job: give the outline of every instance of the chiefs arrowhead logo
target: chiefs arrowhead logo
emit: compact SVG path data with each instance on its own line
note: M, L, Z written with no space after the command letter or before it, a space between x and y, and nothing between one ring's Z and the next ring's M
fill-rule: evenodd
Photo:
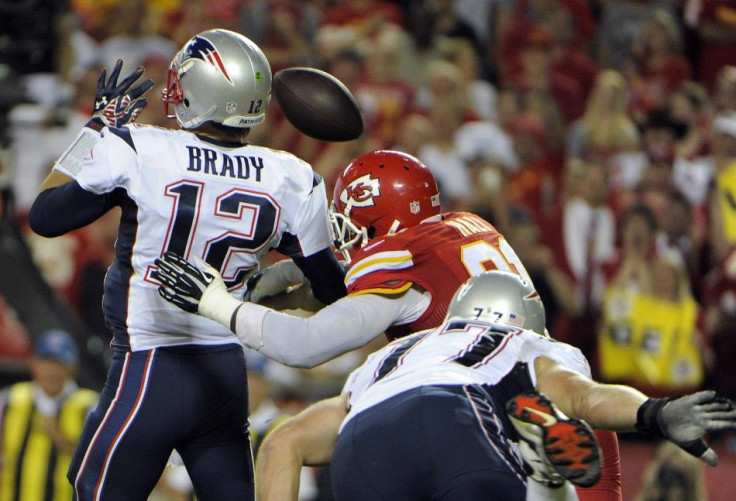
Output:
M379 180L371 177L370 174L366 174L353 181L344 188L340 195L341 202L350 207L364 207L373 206L374 202L373 198L380 196L380 187Z

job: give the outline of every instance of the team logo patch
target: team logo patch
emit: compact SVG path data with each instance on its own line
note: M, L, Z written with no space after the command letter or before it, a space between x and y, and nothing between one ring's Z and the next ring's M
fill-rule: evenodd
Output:
M374 205L374 197L380 196L380 187L379 180L371 177L370 174L366 174L353 181L344 188L340 195L341 202L352 207L366 207Z
M219 52L210 41L199 36L195 36L187 46L183 50L182 63L188 59L199 59L208 63L214 67L225 77L228 82L232 85L233 83L227 72Z
M237 104L236 102L228 101L225 106L225 110L226 112L231 114L236 112L237 108Z
M418 214L420 211L420 202L418 201L412 201L410 204L410 212L413 214Z

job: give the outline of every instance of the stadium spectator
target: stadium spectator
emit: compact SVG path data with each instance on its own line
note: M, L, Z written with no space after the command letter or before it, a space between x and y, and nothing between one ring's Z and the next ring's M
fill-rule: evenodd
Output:
M717 113L736 111L736 65L723 65L717 75L716 87L713 92L713 96L714 106Z
M518 66L509 68L502 76L503 85L516 87L531 95L538 95L547 99L547 106L556 106L563 122L567 125L582 115L585 96L582 86L575 80L563 74L554 71L554 63L552 59L553 39L547 30L539 24L526 29L518 47Z
M261 47L271 63L273 72L292 66L316 66L314 39L318 28L322 21L322 14L314 3L295 0L256 0L244 4L240 12L235 15L239 17L242 32Z
M551 326L555 326L558 314L561 310L570 315L575 315L579 313L580 304L575 294L575 282L556 263L551 249L542 242L541 233L535 221L529 213L519 209L511 210L510 220L505 232L508 238L528 272L539 293L544 305L547 324Z
M674 14L674 6L668 6L660 2L651 2L647 0L621 0L614 2L602 2L599 14L599 21L596 36L596 60L602 67L615 69L625 73L627 63L631 58L637 38L655 10L665 8L669 12Z
M714 191L710 199L711 241L714 257L717 261L724 258L736 241L736 111L724 113L716 117L714 123L714 129L713 152L715 168L715 186Z
M491 122L496 122L497 92L494 86L486 79L482 77L479 57L469 42L459 39L446 38L438 40L437 47L438 56L453 63L460 69L462 74L461 83L465 88L465 94L468 105L480 119Z
M596 326L599 320L599 310L606 282L604 266L614 255L616 232L614 212L608 204L610 194L607 169L602 163L591 161L581 163L572 161L567 167L567 175L571 177L569 183L574 189L555 210L537 221L543 233L542 241L552 249L557 266L564 270L575 284L575 294L579 305L576 314L559 313L556 324L550 327L551 336L579 348L591 363L594 375L596 371Z
M696 58L693 62L697 65L699 81L712 92L718 85L717 81L724 68L736 64L736 3L732 0L687 0L685 7L686 17L688 24L697 30L698 49Z
M734 246L716 265L706 276L703 285L703 302L705 310L704 322L707 338L712 347L712 352L715 358L714 362L713 377L715 388L727 396L736 396L736 374L732 361L736 355L736 337L733 331L733 326L736 322L736 246Z
M675 122L684 125L686 131L682 137L676 141L672 178L675 186L693 206L698 220L703 220L707 210L708 199L715 174L712 152L713 116L712 103L704 87L696 82L686 82L669 96L669 114Z
M59 329L52 329L41 333L34 346L30 365L32 380L14 384L0 392L0 421L2 464L0 488L0 499L7 501L18 499L28 500L71 499L73 494L72 487L66 479L66 472L70 464L74 449L81 435L87 414L96 406L98 394L91 390L78 387L74 379L74 374L79 361L77 344L68 333Z
M155 29L153 14L150 7L145 0L131 0L124 2L118 2L110 13L109 20L109 30L100 46L100 60L102 67L113 68L117 59L123 59L129 67L136 67L142 65L147 58L153 55L157 55L170 60L176 51L175 42L157 33Z
M578 83L582 89L583 98L587 100L599 69L597 63L589 56L585 46L579 44L580 32L576 29L575 16L558 1L558 6L543 22L552 37L553 42L551 52L551 57L553 61L553 72L566 76Z
M699 461L686 453L670 442L663 442L656 449L654 459L646 469L641 490L637 493L636 501L655 501L680 499L681 500L706 501L707 497L705 486L705 476L702 466Z
M557 198L558 190L556 180L561 169L557 160L549 151L546 132L542 123L532 117L526 116L520 116L511 123L510 129L514 153L519 163L518 167L508 173L509 202L530 211L534 217L538 218L551 211L558 202Z
M629 96L628 84L620 73L614 70L603 70L597 75L594 86L586 104L583 116L571 124L566 133L566 153L569 158L596 159L608 165L612 186L616 189L629 189L635 185L641 175L641 171L646 165L645 158L641 152L641 137L635 122L628 114Z
M456 135L465 121L464 104L456 79L457 75L455 66L444 61L435 61L431 70L436 83L435 102L428 110L428 115L431 121L434 134L430 140L419 148L417 157L429 168L435 178L440 189L443 210L464 210L473 190L468 165L456 140Z
M692 78L692 68L690 63L681 53L681 38L676 21L671 14L664 10L654 10L640 32L632 48L632 52L627 63L626 73L633 92L632 112L635 118L643 116L652 111L666 109L668 96L683 83Z
M633 257L625 258L617 275L613 278L604 298L601 337L599 344L600 376L602 381L628 384L654 396L665 396L700 389L705 379L704 355L707 351L699 329L700 309L692 295L688 278L681 264L669 261L664 256L636 262Z
M32 353L32 347L29 334L19 318L17 313L2 295L0 295L0 365L0 388L18 380L18 374L25 374L26 370L25 363Z
M672 260L681 264L686 269L694 297L700 299L701 285L703 270L707 268L707 253L706 230L699 224L692 206L684 195L676 190L669 190L663 208L657 214L657 219L659 230L656 240L657 254L666 255Z

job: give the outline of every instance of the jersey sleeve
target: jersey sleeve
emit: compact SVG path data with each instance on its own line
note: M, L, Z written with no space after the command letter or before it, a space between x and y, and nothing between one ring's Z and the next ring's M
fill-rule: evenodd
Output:
M130 130L126 128L105 128L102 132L102 137L82 161L80 171L72 175L83 189L98 194L108 193L117 188L130 188L137 178L138 166L138 159Z
M352 263L345 277L348 295L369 294L398 294L407 291L413 284L408 272L414 265L412 253L408 250L387 250L389 249L364 255Z
M534 369L534 360L542 355L588 378L591 378L591 371L588 363L581 351L579 349L567 344L556 341L553 339L533 334L527 338L520 351L520 360L528 364L530 374L532 379L532 383L536 386L537 382L536 373Z
M330 233L330 226L325 183L319 175L314 174L312 189L299 209L293 226L288 233L283 236L277 250L291 257L307 257L329 247L332 241Z

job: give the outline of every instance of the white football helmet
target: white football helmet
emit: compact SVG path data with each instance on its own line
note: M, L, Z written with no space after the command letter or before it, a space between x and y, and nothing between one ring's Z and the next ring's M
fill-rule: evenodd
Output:
M250 128L263 122L270 97L272 74L267 58L258 46L246 37L231 31L220 29L214 29L202 32L190 39L175 56L169 69L167 86L162 95L167 117L176 119L184 130L194 128L208 121L235 128ZM174 104L174 115L169 110L169 104Z
M523 328L545 336L545 310L540 297L533 285L520 276L509 272L494 270L469 278L455 293L448 308L447 319L454 316L470 319L476 319Z

